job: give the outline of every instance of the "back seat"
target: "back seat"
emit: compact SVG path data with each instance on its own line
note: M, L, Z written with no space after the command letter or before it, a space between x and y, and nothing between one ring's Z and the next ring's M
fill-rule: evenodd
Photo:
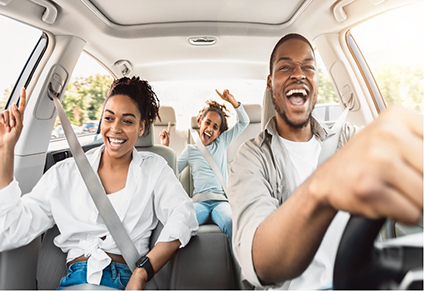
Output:
M248 140L256 137L261 131L261 113L262 109L260 104L243 104L243 106L248 116L249 116L250 122L244 131L232 141L227 150L227 161L229 165L232 162L239 148L244 142Z
M173 149L178 157L187 145L187 130L181 130L177 129L176 122L176 116L174 108L170 106L161 106L159 110L159 114L162 120L156 120L154 124L155 130L154 140L154 144L161 145L159 134L164 130L168 130L168 124L170 121L171 125L170 131L171 131L170 143L169 147Z
M175 174L178 175L177 162L177 157L173 149L169 147L154 143L154 136L156 135L154 125L153 127L153 123L150 127L149 134L146 130L142 137L138 138L137 143L136 141L135 148L139 151L147 151L152 152L161 156L166 160L169 166L173 169Z

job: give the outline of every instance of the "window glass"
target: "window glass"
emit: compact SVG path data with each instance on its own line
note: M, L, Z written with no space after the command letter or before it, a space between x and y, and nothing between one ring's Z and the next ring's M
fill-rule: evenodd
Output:
M371 70L387 106L398 105L423 111L424 65L424 19L421 12L424 11L424 2L420 1L419 3L400 8L381 15L359 25L350 31L365 58Z
M98 128L103 102L113 80L109 73L94 59L85 53L82 53L76 65L62 101L62 104L74 131L82 142L84 144L92 141ZM64 133L59 118L57 118L51 136L51 141L57 141L64 140Z
M182 129L190 127L190 121L192 116L197 116L198 113L205 105L206 100L214 100L225 105L230 112L229 125L232 126L236 120L236 114L231 104L222 100L215 91L215 89L221 92L226 89L239 101L244 104L262 104L263 95L266 88L266 79L262 80L223 80L201 81L197 80L191 81L161 82L151 82L153 89L157 95L161 105L172 106L175 110L177 122L176 126ZM189 99L189 103L184 101Z
M2 67L0 71L0 110L3 110L18 79L29 57L42 34L42 31L14 20L0 15L0 39L4 40L0 46L0 63Z
M176 127L182 129L190 127L191 116L197 116L200 109L204 108L206 100L215 100L220 103L224 103L230 111L229 125L232 126L236 121L236 114L231 105L220 98L215 91L215 89L221 92L225 89L229 89L236 99L244 104L258 104L262 105L263 96L266 89L266 75L263 80L217 80L201 81L197 80L189 81L163 82L150 82L162 105L172 106L176 113L177 122ZM338 104L338 98L331 80L323 64L318 52L316 52L318 69L319 83L319 95L317 103L326 106L329 104ZM325 121L324 114L320 120ZM187 103L183 100L191 100Z
M341 113L341 107L339 103L339 100L332 81L325 67L321 57L318 51L315 51L316 61L317 61L318 79L319 84L317 103L314 110L312 114L315 118L321 122L330 126L337 120Z

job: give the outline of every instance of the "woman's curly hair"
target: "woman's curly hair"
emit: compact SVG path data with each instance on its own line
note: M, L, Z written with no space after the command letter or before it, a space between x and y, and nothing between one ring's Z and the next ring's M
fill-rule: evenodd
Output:
M125 95L131 98L136 104L141 116L141 122L145 120L145 131L149 132L151 124L155 121L156 117L160 120L159 111L160 103L155 93L147 81L146 81L134 76L133 78L124 77L113 81L113 82L105 99L104 106L110 98L116 95Z
M220 115L221 119L221 123L220 130L221 133L227 130L228 128L228 124L227 119L229 116L229 111L224 104L220 104L217 102L213 100L210 100L206 101L207 106L200 110L197 116L197 123L201 122L208 112L212 112L210 111L216 112Z

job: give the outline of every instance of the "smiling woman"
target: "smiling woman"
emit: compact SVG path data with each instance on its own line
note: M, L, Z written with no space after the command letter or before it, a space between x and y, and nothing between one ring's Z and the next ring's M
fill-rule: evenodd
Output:
M26 93L22 88L20 107L13 105L11 111L7 110L0 114L0 184L0 218L9 222L0 224L0 232L2 236L0 243L0 252L27 244L56 223L61 232L57 237L57 243L67 254L68 273L60 282L59 289L86 283L123 289L127 286L132 289L144 289L145 285L163 266L180 246L185 246L197 230L198 225L195 219L193 206L173 172L162 158L148 153L138 153L134 148L136 141L150 125L158 115L158 101L149 84L137 77L129 78L124 77L113 82L105 101L102 128L104 145L87 156L91 166L97 172L103 187L117 213L122 218L122 223L129 232L138 253L143 255L145 265L138 268L132 273L121 255L121 251L112 238L106 225L99 220L97 208L93 204L74 160L69 160L52 167L40 180L30 193L21 198L21 191L13 175L14 148L20 136L23 126L22 121L25 109ZM152 230L160 222L165 226L159 242L150 252L147 246ZM116 269L121 276L116 280ZM63 175L67 176L66 180L59 178ZM81 217L81 207L85 214ZM173 228L180 226L177 231ZM120 199L114 199L119 195Z

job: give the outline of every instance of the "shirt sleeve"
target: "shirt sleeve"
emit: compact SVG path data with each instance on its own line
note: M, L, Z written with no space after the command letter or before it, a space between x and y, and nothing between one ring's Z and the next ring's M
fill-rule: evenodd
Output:
M170 167L164 166L154 190L154 202L156 215L164 227L157 241L158 242L168 242L178 240L182 243L180 247L186 246L190 240L192 236L196 234L198 229L198 224L192 201L188 196L177 178Z
M250 120L247 114L244 109L243 105L239 102L240 106L237 108L235 108L238 118L238 120L234 126L230 129L226 131L225 131L220 135L220 139L222 139L227 145L231 143L248 125L250 122Z
M267 178L268 170L265 165L266 160L256 144L252 141L247 141L240 149L230 168L228 195L232 210L233 220L233 250L236 258L240 265L243 277L256 287L263 287L255 272L252 255L252 247L253 241L256 231L259 226L271 213L277 209L279 205L278 200L271 196L272 191L272 187Z
M183 151L178 158L177 165L178 163L178 173L181 173L188 165L188 145Z
M15 179L7 186L0 190L0 251L14 249L25 245L29 243L48 229L54 225L54 221L51 212L49 200L49 192L55 184L52 180L49 184L48 181L50 180L43 176L34 188L32 192L21 197L21 191L18 183Z

